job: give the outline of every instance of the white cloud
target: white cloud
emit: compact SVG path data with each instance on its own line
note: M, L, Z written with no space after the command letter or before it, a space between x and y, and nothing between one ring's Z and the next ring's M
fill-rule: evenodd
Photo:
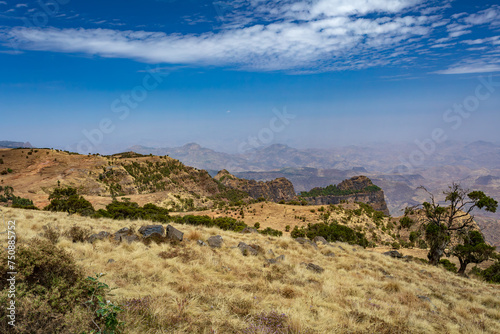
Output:
M479 25L489 23L500 20L500 6L494 5L493 6L485 10L481 11L476 14L472 14L464 18L465 22L470 24Z
M19 8L24 7L28 7L28 5L26 4L16 4L16 6L14 7Z
M7 5L7 2L3 1L0 1L0 4Z
M439 74L470 74L481 73L500 72L500 64L477 64L475 65L467 65L451 67L449 69L433 72Z
M259 70L287 70L296 73L356 69L393 64L413 63L420 57L431 57L436 55L435 49L454 46L461 36L471 33L476 25L495 22L500 6L494 6L474 14L462 13L447 17L443 17L443 9L450 7L450 1L418 0L235 0L230 3L233 10L219 12L220 30L198 34L185 34L144 31L101 29L64 29L49 27L40 29L21 27L0 29L0 41L16 44L19 49L88 54L104 57L125 58L150 63L196 66L214 65ZM484 64L476 68L472 63L461 63L441 72L446 75L452 72L485 69ZM483 44L471 39L470 45ZM427 6L438 2L440 7ZM490 45L494 45L497 40L492 40Z
M402 53L391 51L397 47L412 45L407 41L412 38L420 38L430 32L429 24L436 20L431 17L406 15L394 16L381 16L371 19L350 15L354 13L364 14L375 11L394 13L420 1L410 0L347 0L327 1L321 0L314 3L306 14L304 6L291 6L279 8L288 15L293 12L296 17L310 16L308 20L292 22L288 20L272 22L266 25L257 24L241 28L225 29L218 33L209 32L197 35L168 34L160 32L132 31L123 31L104 29L58 29L54 28L34 29L19 27L3 33L5 39L12 39L23 49L90 54L105 57L130 58L145 62L199 65L229 65L262 70L283 70L301 68L360 68L389 63ZM339 6L331 6L332 2Z

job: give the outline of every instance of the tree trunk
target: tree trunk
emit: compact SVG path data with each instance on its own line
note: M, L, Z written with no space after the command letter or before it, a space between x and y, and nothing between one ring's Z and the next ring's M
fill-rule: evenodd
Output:
M447 240L443 240L438 243L432 245L427 256L431 265L435 265L436 266L438 265L441 258L444 254L444 252L449 242Z
M460 257L459 259L460 263L460 267L458 271L458 274L464 276L465 276L465 272L466 268L469 263L468 261L462 260Z

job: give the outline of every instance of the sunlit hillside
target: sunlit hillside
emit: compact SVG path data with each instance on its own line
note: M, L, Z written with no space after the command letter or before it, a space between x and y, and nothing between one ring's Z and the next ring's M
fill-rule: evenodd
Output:
M500 290L498 285L488 284L474 278L463 278L442 269L411 260L396 259L356 246L340 243L313 246L309 244L302 245L288 236L272 237L252 233L245 234L185 225L171 224L184 233L184 240L178 243L146 244L141 242L119 243L111 239L93 242L71 242L68 232L75 225L91 233L105 231L113 233L124 227L138 228L153 223L146 221L121 221L105 219L93 219L59 213L2 208L6 220L16 220L18 244L26 243L34 238L45 239L51 230L55 247L60 247L70 253L86 274L106 273L102 280L116 289L110 299L123 305L124 310L119 317L125 324L125 333L433 333L500 333ZM206 242L209 236L222 235L223 243L221 249L200 245L199 240ZM248 254L237 247L240 242L253 245L259 251L257 255ZM268 259L276 259L275 263L269 263Z

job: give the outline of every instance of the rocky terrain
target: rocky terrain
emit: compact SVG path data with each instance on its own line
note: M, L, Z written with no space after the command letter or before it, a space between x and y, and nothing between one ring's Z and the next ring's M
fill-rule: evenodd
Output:
M338 184L337 187L340 191L351 192L353 194L343 195L336 195L316 196L312 197L302 196L301 198L305 199L309 204L318 205L328 205L333 204L361 202L369 204L376 210L382 212L388 216L390 213L386 203L383 190L379 188L375 190L368 190L374 185L370 179L365 176L355 176ZM320 190L322 188L315 188L310 191Z
M296 199L296 194L292 183L285 178L279 178L269 181L260 181L241 179L232 175L226 170L221 170L215 177L215 179L222 183L225 187L232 189L237 189L248 193L252 198L257 199L261 198L266 200L275 202L286 201L290 201Z

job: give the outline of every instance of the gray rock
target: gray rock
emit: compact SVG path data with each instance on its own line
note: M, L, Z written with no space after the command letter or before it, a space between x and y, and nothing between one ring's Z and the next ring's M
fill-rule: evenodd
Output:
M295 238L295 242L296 241L301 244L304 245L310 245L314 247L315 248L317 248L317 245L311 241L301 237L297 237L299 238Z
M158 244L162 243L166 241L166 237L164 235L155 232L150 234L146 237L143 238L143 242L147 245L148 245L152 242L156 242Z
M275 258L269 259L266 260L268 264L275 264L279 262L281 262L285 260L285 256L283 255L281 255Z
M324 255L330 257L335 257L335 256L334 252L330 252L332 251L328 252L328 253Z
M165 230L163 226L164 225L148 225L146 226L142 226L138 231L143 237L147 237L154 233L156 233L162 236L165 234Z
M124 242L125 241L129 243L140 241L140 239L137 235L133 234L131 235L124 235L120 236L120 242Z
M113 259L108 259L107 263L110 264L115 262L115 260Z
M321 273L324 272L324 268L323 268L318 265L311 263L302 263L300 264L305 265L306 269L310 270L317 273Z
M131 229L127 227L126 227L119 230L113 234L113 237L115 241L120 242L122 237L126 236L131 235L133 234Z
M222 246L223 240L221 236L219 235L215 235L217 236L212 236L207 239L207 242L210 247L215 248L219 248Z
M181 241L183 241L183 235L184 233L178 230L170 225L167 225L166 232L167 238L174 240Z
M255 257L258 253L258 251L252 247L243 242L240 242L237 247L239 248L244 256L250 255L254 255Z
M323 243L321 244L327 245L329 244L327 240L324 237L320 236L316 236L313 240L315 244Z
M110 233L103 231L102 231L97 234L93 234L88 237L87 241L90 243L92 243L97 240L103 240L109 237L110 235Z
M267 252L267 254L272 255L270 256L275 256L275 255L272 249L269 249Z
M117 231L115 234L127 234L131 233L131 229L127 227L123 228Z
M403 256L402 254L395 250L393 250L383 253L383 255L390 256L394 258L402 258Z
M275 258L275 259L280 262L280 261L284 261L285 259L285 255L281 255Z
M418 298L425 301L430 302L431 302L431 299L429 297L421 295L417 295Z
M207 245L204 241L200 240L197 240L197 244L201 246L207 246Z

